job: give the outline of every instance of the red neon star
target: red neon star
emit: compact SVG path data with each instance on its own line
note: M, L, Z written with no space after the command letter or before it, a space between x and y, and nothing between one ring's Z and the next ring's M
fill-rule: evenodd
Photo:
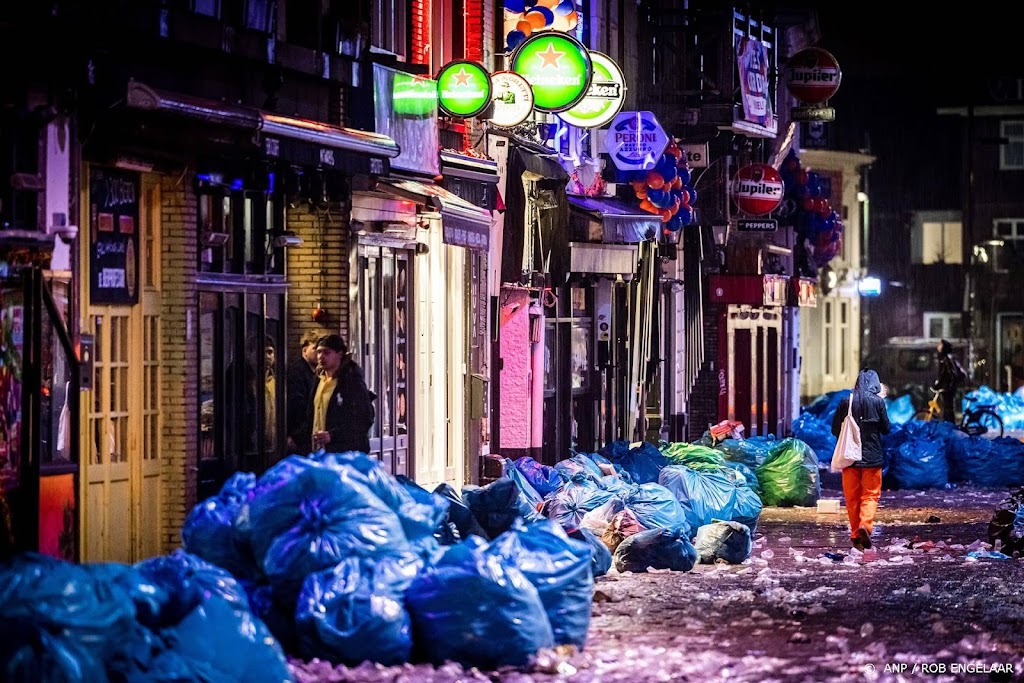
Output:
M550 66L558 70L560 58L565 55L565 52L559 52L555 50L552 43L549 43L546 51L537 53L543 62L541 69Z
M456 85L469 86L469 80L472 76L470 73L466 72L465 67L461 67L459 72L454 74L454 78Z

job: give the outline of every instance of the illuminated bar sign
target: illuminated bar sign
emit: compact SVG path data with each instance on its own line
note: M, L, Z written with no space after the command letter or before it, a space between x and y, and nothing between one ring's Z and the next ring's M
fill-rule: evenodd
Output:
M530 83L534 94L534 105L537 110L556 113L571 109L586 96L592 79L592 62L588 50L578 41L565 34L553 32L535 34L523 41L513 54L511 60L512 70L521 75Z
M437 85L438 107L445 113L452 117L469 118L476 116L484 111L491 102L492 87L490 75L480 64L471 61L459 60L448 63L442 68L437 77Z
M598 128L610 122L623 106L625 88L623 72L614 61L605 54L591 51L590 54L593 74L589 90L581 102L572 108L558 114L568 124L584 128Z
M493 98L493 106L489 120L496 126L503 127L514 127L526 120L533 111L534 107L534 100L533 91L528 81L518 74L510 71L500 71L491 75Z
M92 166L90 170L89 188L91 238L89 247L90 263L90 301L94 304L134 304L138 302L138 274L139 262L137 229L139 217L139 175L135 172Z

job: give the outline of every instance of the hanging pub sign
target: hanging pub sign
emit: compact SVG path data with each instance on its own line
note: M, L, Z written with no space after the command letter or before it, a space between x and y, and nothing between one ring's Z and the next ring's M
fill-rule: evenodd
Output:
M781 176L775 168L768 164L756 163L740 167L731 183L731 195L734 202L740 211L745 214L755 216L765 216L778 208L783 198L784 186Z
M785 82L788 90L796 99L805 104L817 104L827 101L837 92L841 81L841 69L835 57L826 50L814 46L799 51L790 58L787 64Z
M760 40L747 37L737 37L736 46L736 55L744 115L744 120L764 127L771 127L773 120L772 102L769 88L767 48Z
M592 77L592 64L589 52L580 42L565 34L557 32L546 32L532 35L520 44L511 57L512 70L521 75L530 83L533 90L535 108L540 111L555 113L571 109L586 96Z
M437 85L438 105L441 110L450 116L460 118L471 118L483 112L491 102L492 85L490 76L484 67L478 63L466 60L457 60L443 66L436 78Z
M136 172L92 166L90 170L89 194L90 210L90 299L92 304L135 304L138 300L138 261L139 176Z
M835 120L835 109L821 105L836 93L839 87L842 74L836 58L828 51L815 47L802 49L791 57L787 65L785 80L787 88L792 95L806 106L792 107L791 112L792 119L797 121L828 122Z
M625 86L623 73L616 63L609 57L602 53L590 51L593 74L590 87L585 97L575 106L557 115L566 123L583 128L598 128L612 120L621 109L624 99Z
M669 138L651 111L628 111L617 114L605 136L605 147L617 168L623 171L650 170L655 168L669 142Z
M493 106L491 114L489 119L493 125L507 128L517 126L528 118L534 108L534 97L532 88L527 80L518 74L510 71L499 71L491 75Z

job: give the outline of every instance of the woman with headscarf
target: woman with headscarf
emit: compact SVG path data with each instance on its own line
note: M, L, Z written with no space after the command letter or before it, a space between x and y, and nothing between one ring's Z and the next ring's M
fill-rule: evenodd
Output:
M889 432L890 424L884 399L880 396L882 387L878 375L874 370L865 368L860 372L851 395L840 402L833 419L832 432L837 438L848 411L852 414L860 429L862 446L862 459L842 470L843 489L850 525L850 535L853 546L862 551L872 547L871 536L876 509L881 495L883 454L880 436Z

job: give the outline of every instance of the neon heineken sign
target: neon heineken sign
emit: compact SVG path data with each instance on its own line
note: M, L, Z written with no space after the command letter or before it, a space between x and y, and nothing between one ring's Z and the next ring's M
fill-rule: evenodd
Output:
M474 62L460 60L449 63L443 67L437 77L437 86L438 106L445 113L453 117L468 118L476 116L484 111L491 102L492 87L490 75L483 66Z
M621 109L624 99L625 86L622 72L616 63L608 56L598 52L590 52L593 76L590 87L586 95L577 105L558 114L566 123L585 128L595 128L600 127L611 121Z
M592 62L590 54L582 44L568 35L556 32L546 32L533 35L521 43L511 57L512 71L522 75L531 85L534 95L534 105L537 110L548 112L561 112L572 108L586 96L592 77Z

